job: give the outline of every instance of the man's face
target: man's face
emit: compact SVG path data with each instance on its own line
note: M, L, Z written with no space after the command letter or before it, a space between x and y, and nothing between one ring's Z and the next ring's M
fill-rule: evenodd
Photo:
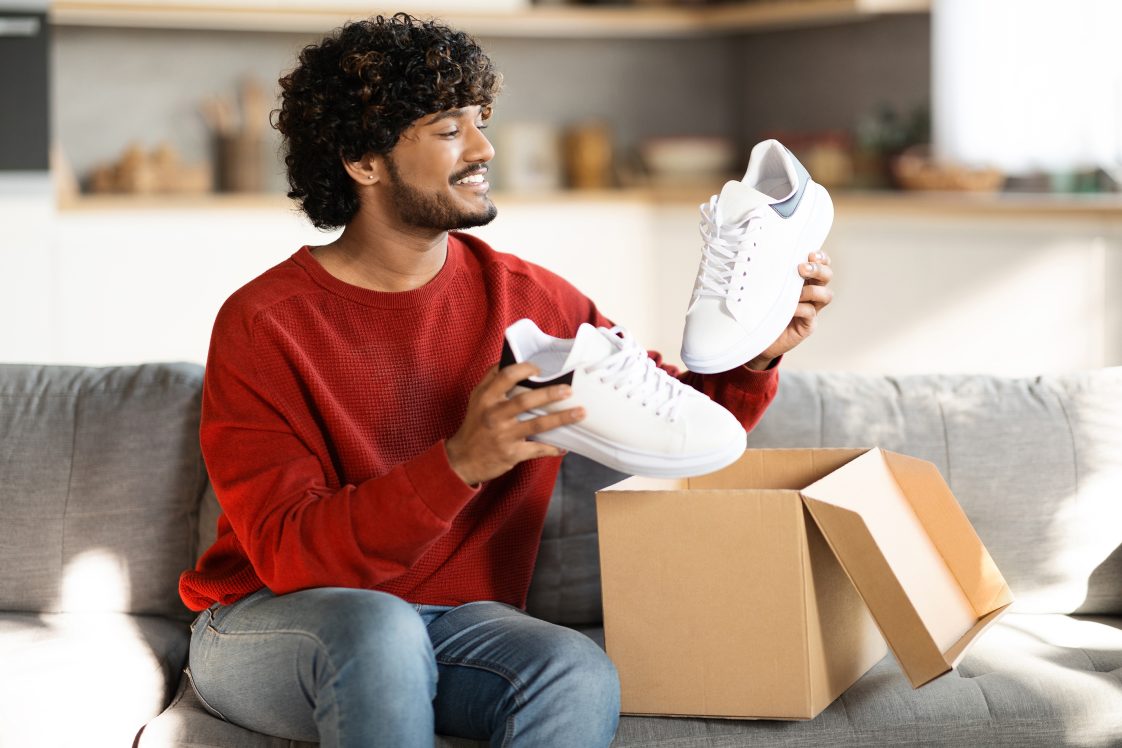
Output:
M494 149L482 131L486 127L481 106L470 106L425 116L415 122L404 132L392 151L383 157L386 168L388 196L403 223L414 228L442 231L485 225L495 218L498 211L488 196L490 185L486 180L487 164L494 156Z

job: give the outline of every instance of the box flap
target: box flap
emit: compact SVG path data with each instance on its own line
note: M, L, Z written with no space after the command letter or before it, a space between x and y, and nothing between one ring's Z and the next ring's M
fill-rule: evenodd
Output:
M858 679L884 657L887 651L885 642L868 610L804 504L804 531L807 539L804 548L804 584L808 643L812 713L820 713Z
M957 666L972 643L1002 615L1009 609L1011 602L995 609L981 618L964 636L944 654L951 667Z
M793 449L774 449L749 449L734 463L719 471L688 479L689 488L693 490L715 488L764 489L775 489L798 490L836 470L864 453L868 449L840 448Z
M917 687L949 670L986 624L978 626L998 607L1012 600L1007 586L933 464L874 449L803 489L802 494L809 510L869 609L913 686ZM900 469L899 481L892 466Z
M884 458L897 482L910 500L911 505L979 616L984 616L1000 607L1006 606L1013 601L1012 592L969 520L934 464L927 461L897 453L884 451Z
M879 547L875 536L857 512L838 507L828 502L803 497L814 519L860 595L913 686L921 685L945 672L948 668L941 651L935 644L924 623Z

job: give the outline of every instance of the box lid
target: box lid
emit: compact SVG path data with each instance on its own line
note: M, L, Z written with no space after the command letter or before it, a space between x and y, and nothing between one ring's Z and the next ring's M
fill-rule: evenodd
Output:
M914 687L918 687L951 670L979 634L999 617L1013 600L1008 586L936 467L929 462L874 448L801 490L802 499L857 590Z

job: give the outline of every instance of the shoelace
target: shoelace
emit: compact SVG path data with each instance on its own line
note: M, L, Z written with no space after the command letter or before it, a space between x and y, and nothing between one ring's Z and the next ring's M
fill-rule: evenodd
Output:
M653 406L656 418L665 415L672 423L676 418L682 397L688 387L658 367L630 333L620 326L610 328L600 327L600 331L612 337L620 349L615 353L588 367L589 373L599 372L601 382L611 384L618 390L625 388L625 397L641 397L641 403L644 407Z
M748 234L759 230L761 224L750 215L741 225L723 227L716 218L717 196L713 196L708 203L700 206L702 218L700 229L703 240L702 259L694 292L694 301L705 295L725 297L733 281L733 267L741 253L747 246L756 247L755 241L750 244L747 240ZM742 271L741 275L746 276L748 271Z

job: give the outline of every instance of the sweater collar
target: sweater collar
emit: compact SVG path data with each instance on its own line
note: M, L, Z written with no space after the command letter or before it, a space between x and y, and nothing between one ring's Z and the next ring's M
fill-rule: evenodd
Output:
M417 288L398 292L373 290L354 285L341 280L330 274L311 253L309 245L302 246L290 259L305 271L315 282L326 290L336 295L366 306L387 309L399 309L426 305L438 297L445 289L460 269L464 248L460 239L449 231L445 262L435 276L425 284Z

